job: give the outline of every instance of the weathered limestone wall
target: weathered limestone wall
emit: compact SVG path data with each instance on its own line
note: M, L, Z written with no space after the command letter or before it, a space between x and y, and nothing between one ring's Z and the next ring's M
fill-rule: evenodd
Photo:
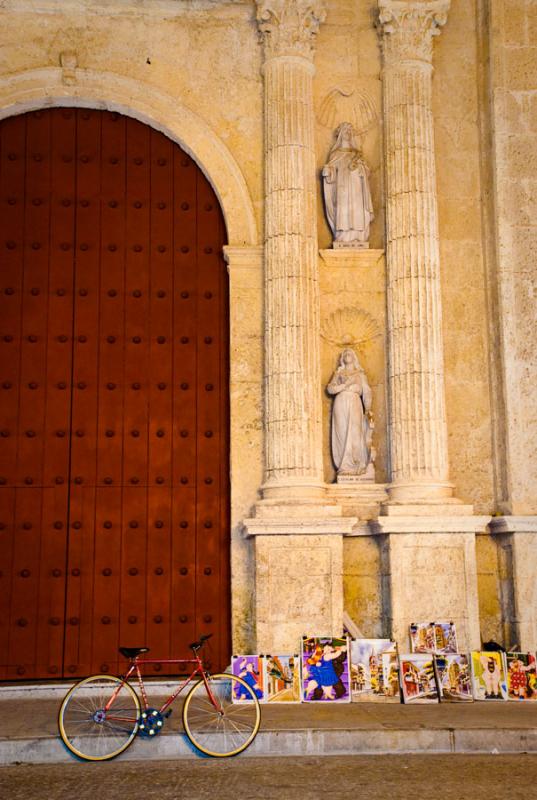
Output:
M382 638L389 633L388 621L383 603L382 565L381 559L382 549L386 536L356 536L346 538L343 545L344 571L343 589L345 610L366 637Z
M480 36L486 79L481 106L483 144L488 156L485 201L483 206L486 237L482 245L487 267L489 329L496 508L506 516L494 516L489 526L497 551L497 577L501 607L500 614L504 644L531 650L537 646L537 424L536 404L534 388L537 379L536 296L537 277L535 201L537 184L537 6L525 0L489 0L480 4Z
M477 514L494 512L491 415L488 354L488 321L485 307L486 289L482 249L484 235L481 218L481 197L485 190L481 179L479 114L478 103L481 77L478 68L482 55L479 51L476 29L476 5L468 0L452 0L448 20L435 44L433 95L439 223L446 405L450 475L457 497L472 504Z
M231 432L230 463L232 490L232 547L231 551L233 644L235 650L244 650L253 646L255 633L253 629L254 607L253 585L255 572L254 555L251 544L244 539L241 520L248 515L263 479L263 464L259 454L263 452L263 406L260 380L264 355L263 344L263 252L262 246L247 248L228 246L225 250L230 282L230 362L232 366L230 378L230 428Z
M261 52L258 45L252 4L247 1L214 3L209 0L196 0L186 3L175 0L42 0L36 4L33 0L5 0L0 6L1 51L0 74L14 76L23 71L59 68L61 53L74 53L78 69L110 74L117 77L119 86L122 77L143 84L147 93L165 91L207 121L238 163L246 180L256 212L258 230L261 230L263 186L262 163L262 111ZM34 74L26 91L43 82L44 75ZM67 85L64 94L70 96Z
M492 640L500 643L507 647L520 644L516 629L513 587L513 551L511 537L507 535L493 537L488 534L476 536L476 553L478 568L478 587L480 624L482 641Z
M530 0L488 0L489 89L493 171L496 264L490 266L496 277L501 374L504 384L503 404L505 408L503 436L503 457L504 495L500 498L503 511L516 515L537 514L537 418L535 396L537 381L537 346L536 327L537 269L536 263L537 233L537 6Z

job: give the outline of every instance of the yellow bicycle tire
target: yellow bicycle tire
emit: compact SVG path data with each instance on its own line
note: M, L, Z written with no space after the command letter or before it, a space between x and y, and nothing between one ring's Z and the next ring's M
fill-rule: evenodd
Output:
M247 702L231 703L234 715L238 715L240 709L249 709L253 714L254 719L251 731L240 745L224 752L215 751L199 740L199 734L192 730L192 725L188 718L192 702L202 696L206 690L203 679L196 683L186 697L183 708L183 723L186 735L193 745L203 753L212 757L223 758L237 755L250 746L257 734L260 726L261 714L259 701L249 685L240 677L227 673L218 673L207 677L208 682L216 686L219 681L229 683L231 687L239 685L249 694L250 698ZM228 708L230 703L227 698ZM214 714L216 719L215 712L207 712ZM230 692L233 696L233 688Z
M58 713L58 725L61 738L66 747L77 757L86 761L106 761L116 757L126 750L132 743L138 731L140 712L141 708L139 698L132 686L116 676L99 674L90 676L76 683L64 697ZM136 721L130 733L122 745L111 752L103 755L92 755L84 752L74 745L66 728L65 714L69 707L74 696L90 683L101 680L117 685L121 683L133 702L136 712ZM114 687L110 686L109 695L113 695Z

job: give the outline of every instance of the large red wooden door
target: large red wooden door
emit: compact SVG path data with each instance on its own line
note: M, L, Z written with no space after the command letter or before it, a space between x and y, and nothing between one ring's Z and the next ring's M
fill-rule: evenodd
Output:
M229 660L228 291L222 251L226 233L219 204L209 183L189 156L163 135L123 115L93 110L54 109L13 117L0 123L1 376L0 467L0 677L11 679L69 677L119 669L118 646L148 645L156 658L187 656L189 642L202 632L213 633L213 666L223 667Z

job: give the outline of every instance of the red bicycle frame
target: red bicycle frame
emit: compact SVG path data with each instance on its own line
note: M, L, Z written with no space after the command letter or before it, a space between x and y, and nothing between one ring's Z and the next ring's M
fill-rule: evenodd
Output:
M131 659L131 665L126 675L121 678L121 683L114 691L110 699L104 707L105 712L109 711L122 688L128 681L135 672L137 677L141 695L143 700L145 711L149 708L148 700L142 675L139 665L146 664L195 664L196 666L191 673L168 698L158 711L162 715L197 674L200 675L205 684L210 701L217 710L222 712L216 697L212 693L201 658L196 653L196 657L192 659L145 659L139 660L138 657ZM113 719L113 716L108 716L107 719Z

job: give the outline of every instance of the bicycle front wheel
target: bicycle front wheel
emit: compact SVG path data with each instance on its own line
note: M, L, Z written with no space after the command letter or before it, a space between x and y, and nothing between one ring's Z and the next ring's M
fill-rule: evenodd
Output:
M206 675L207 684L203 679L194 686L186 698L183 709L183 722L186 734L195 747L205 754L216 757L226 757L238 754L249 746L257 734L260 723L260 708L258 700L250 686L243 679L231 674ZM236 702L236 698L241 698L240 702Z
M140 704L138 696L132 687L117 677L106 675L95 675L80 681L66 695L60 708L58 721L61 738L69 750L80 758L90 761L101 761L113 758L123 752L132 742L138 730L140 714Z

